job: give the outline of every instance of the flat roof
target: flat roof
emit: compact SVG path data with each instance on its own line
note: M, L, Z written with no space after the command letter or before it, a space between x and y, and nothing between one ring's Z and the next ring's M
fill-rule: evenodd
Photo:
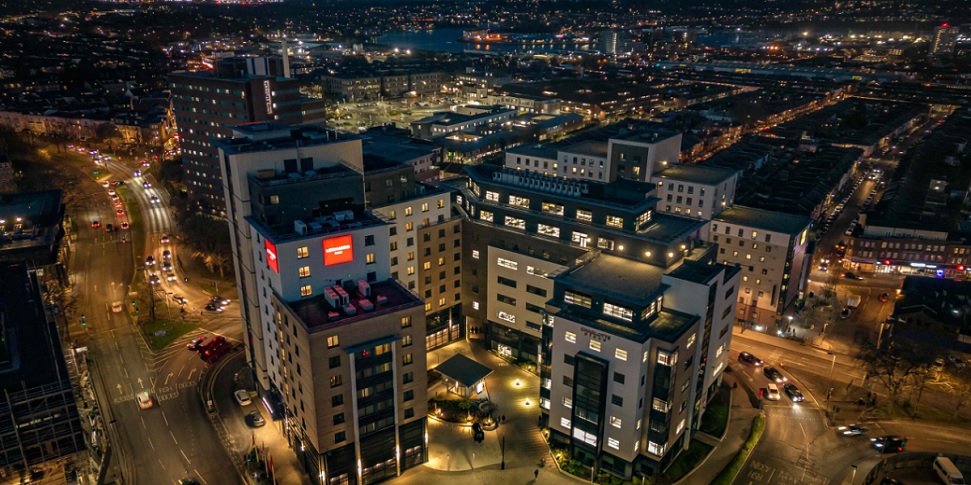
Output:
M334 328L402 310L414 306L423 306L422 301L415 295L392 280L370 283L371 297L365 297L358 292L356 288L345 289L349 296L349 300L354 309L354 314L350 315L341 308L336 308L330 305L324 294L313 297L284 303L291 308L292 312L300 318L303 324L309 331L313 332ZM364 298L371 302L373 310L365 311L361 303ZM386 302L382 304L378 303L378 296L387 298Z
M687 330L695 325L700 317L667 309L663 309L648 320L624 325L601 318L592 318L588 315L569 310L562 310L556 313L557 317L571 320L604 332L634 341L642 343L651 338L657 338L669 342L673 341Z
M548 144L524 144L506 150L506 154L524 155L522 156L538 157L552 160L556 160L558 151L562 148L560 146Z
M452 379L467 387L471 387L493 372L491 369L459 353L454 355L433 369L444 375Z
M594 141L591 140L578 143L561 149L562 152L582 154L604 158L608 155L608 144L604 142Z
M705 226L707 221L700 219L694 219L666 214L660 213L655 213L652 224L644 230L638 232L639 235L658 242L669 244L683 240L689 234Z
M665 269L648 264L607 254L601 254L585 264L561 274L555 278L570 286L588 289L595 293L620 299L642 306L650 303L663 288L661 281Z
M732 169L710 166L704 166L675 164L656 174L655 176L662 179L670 179L709 185L716 185L725 181L740 172Z
M808 227L812 221L810 217L740 206L736 205L723 211L711 221L720 222L767 230L780 232L792 235L796 235Z
M721 271L729 269L729 267L720 263L708 264L699 261L685 260L682 264L668 274L672 277L701 284L706 284L719 274Z

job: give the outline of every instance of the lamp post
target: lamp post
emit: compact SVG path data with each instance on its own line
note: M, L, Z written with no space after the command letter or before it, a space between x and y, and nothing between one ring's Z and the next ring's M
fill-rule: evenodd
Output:
M832 358L831 369L829 377L830 381L832 381L835 368L836 358L836 354L833 352L826 352L830 355L832 355Z
M853 464L855 465L851 465L852 469L852 473L850 485L853 485L854 481L855 483L855 478L857 471L857 465Z

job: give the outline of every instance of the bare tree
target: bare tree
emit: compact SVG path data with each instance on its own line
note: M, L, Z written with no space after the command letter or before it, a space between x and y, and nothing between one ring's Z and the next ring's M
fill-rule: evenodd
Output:
M964 407L971 404L971 368L966 367L957 369L949 375L949 378L942 384L955 398L954 417L958 420L961 411Z
M905 346L891 346L885 350L869 349L860 356L865 364L868 378L877 380L886 390L890 403L889 413L892 418L899 397L902 391L919 365L915 361L909 350L903 350Z
M911 415L912 419L917 417L918 408L925 388L928 383L936 379L938 373L929 366L925 364L921 364L914 368L910 375L913 391L915 395L914 404Z

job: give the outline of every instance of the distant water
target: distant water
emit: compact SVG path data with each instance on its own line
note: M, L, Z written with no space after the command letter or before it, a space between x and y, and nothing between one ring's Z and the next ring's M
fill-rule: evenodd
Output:
M530 46L503 44L479 44L467 43L459 41L464 30L471 29L451 28L446 28L425 32L411 32L407 31L393 32L378 37L378 43L401 49L406 49L449 52L463 52L467 50L477 50L485 52L500 52L504 53L517 52L550 52L588 50L587 46L577 46L569 44L554 44L539 46Z

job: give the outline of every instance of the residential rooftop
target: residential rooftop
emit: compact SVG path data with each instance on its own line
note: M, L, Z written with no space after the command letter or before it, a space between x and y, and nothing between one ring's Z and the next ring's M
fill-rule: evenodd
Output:
M591 141L584 141L561 149L561 151L569 153L591 156L602 158L606 158L608 153L608 144L603 142Z
M723 211L717 216L713 218L712 222L731 224L771 231L781 232L786 234L795 235L808 228L812 221L810 217L740 206L736 205Z
M356 323L410 308L424 305L420 298L393 280L389 280L370 284L371 296L367 297L358 292L357 288L345 289L349 297L349 305L344 307L336 307L330 304L325 294L306 299L302 299L291 302L284 302L301 321L305 328L310 332L318 332Z
M707 185L717 185L729 179L740 172L733 169L717 167L708 167L692 165L675 164L656 174L655 177L662 179L670 179Z
M591 292L614 298L640 307L647 306L668 287L660 282L666 269L660 267L607 254L602 254L556 277L557 281L572 287L587 289Z

